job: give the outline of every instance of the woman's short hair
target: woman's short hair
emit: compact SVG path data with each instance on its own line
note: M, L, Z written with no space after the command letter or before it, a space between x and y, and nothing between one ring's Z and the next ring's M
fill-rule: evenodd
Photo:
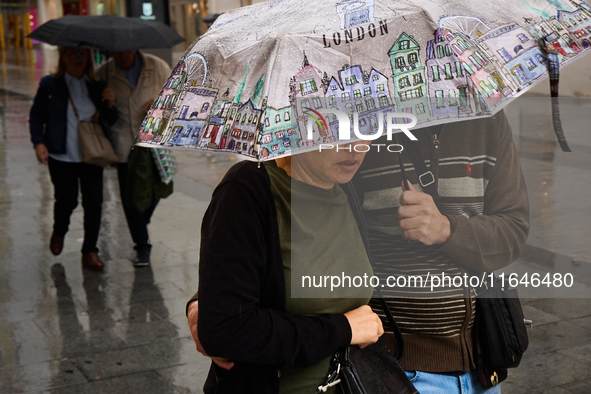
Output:
M66 74L66 65L64 61L63 62L63 57L68 50L73 49L80 50L84 50L89 52L88 60L85 69L85 74L89 80L94 81L97 79L95 74L93 61L92 58L92 51L86 48L64 47L59 47L59 53L58 68L55 74L56 77L62 76Z

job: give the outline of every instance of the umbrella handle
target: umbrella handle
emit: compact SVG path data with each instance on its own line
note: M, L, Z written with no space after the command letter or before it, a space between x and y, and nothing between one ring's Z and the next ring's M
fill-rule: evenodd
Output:
M403 180L403 186L402 191L406 191L410 190L408 184L407 178L405 172L404 164L402 159L402 155L401 151L397 151L397 156L400 168L401 176ZM396 135L397 134L393 134L393 138L395 143L399 145L398 139Z
M402 159L402 155L400 151L396 153L398 154L397 155L400 167L401 175L401 176L403 180L403 191L407 191L410 190L408 185L408 181L405 172L404 165Z

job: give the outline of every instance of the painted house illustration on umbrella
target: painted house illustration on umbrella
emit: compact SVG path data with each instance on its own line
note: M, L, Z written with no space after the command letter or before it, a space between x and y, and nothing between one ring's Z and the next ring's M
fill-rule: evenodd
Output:
M230 134L225 149L239 153L255 154L252 149L257 131L257 126L261 113L260 109L255 108L250 98L246 103L243 104L236 110L232 125L230 129Z
M544 56L530 32L514 23L509 23L487 32L477 40L481 49L485 51L488 58L502 66L503 80L509 84L513 90L518 91L530 84L547 70Z
M343 0L336 4L336 9L340 19L342 29L349 29L350 27L366 23L374 22L374 0Z
M233 124L237 117L237 112L240 107L243 104L235 101L236 97L229 107L226 117L223 122L223 131L220 140L219 144L219 148L228 150L228 147ZM234 148L234 146L231 147Z
M332 77L328 85L326 96L328 107L339 110L349 115L352 127L356 126L352 121L354 112L358 114L358 122L359 132L367 135L376 133L378 129L378 113L395 112L395 107L391 98L388 86L388 78L373 68L369 72L363 71L360 65L350 66L346 64L338 73L338 79ZM333 135L338 135L339 122L335 116L329 116L329 124Z
M265 109L262 132L258 140L260 155L262 158L274 155L281 155L288 151L293 147L297 147L300 142L300 134L298 130L298 126L295 114L292 106L287 106L282 108L276 109L268 105Z
M575 55L581 51L577 44L565 26L554 16L550 18L541 20L526 28L536 39L540 38L544 39L546 43L550 45L563 56Z
M225 147L225 142L231 126L231 122L228 122L229 114L233 104L233 98L229 98L229 88L220 99L215 100L212 107L206 131L202 133L196 145L201 148L219 149Z
M513 90L502 77L502 73L494 60L488 57L484 50L478 46L478 44L465 34L458 32L453 33L447 30L443 30L442 33L455 54L468 77L472 81L473 96L481 99L474 100L476 115L491 112L488 106L492 107L500 102L502 98L511 94Z
M256 107L261 99L261 93L264 82L264 74L260 76L254 88L251 98L245 103L240 102L249 72L250 66L247 67L235 98L229 98L229 89L218 99L219 88L205 86L208 67L204 56L199 53L192 53L179 62L144 122L143 128L140 134L140 141L169 146L191 146L202 149L223 150L250 155L256 155L254 143L258 132L262 110Z
M313 130L312 139L308 139L306 134L308 118L310 120L309 109L317 110L327 108L324 97L328 83L328 76L315 66L309 64L307 56L304 53L304 58L303 67L290 79L290 88L289 99L291 106L295 109L296 121L299 128L301 145L309 146L321 143L331 143L335 138L329 130L321 123L311 121Z
M244 104L240 103L244 88L249 75L250 67L250 63L248 63L246 70L234 101L230 107L227 119L224 123L223 131L219 145L220 149L224 149L234 152L252 155L256 155L255 148L256 139L260 129L259 123L261 120L262 109L258 106L262 98L262 90L265 78L265 74L260 75L254 87L250 97ZM262 101L263 106L266 105L264 99Z
M144 120L141 126L139 136L139 141L154 142L160 142L163 134L168 127L175 106L183 90L187 77L185 70L185 63L181 60L174 69L171 75L166 82L158 98L153 104L150 110Z
M265 78L265 74L260 75L249 100L245 103L240 102L250 71L250 64L248 64L235 97L231 99L229 95L229 87L220 99L214 101L205 132L201 134L196 146L203 149L218 149L251 155L255 154L254 145L259 126L262 110L258 106L261 99L262 90Z
M571 48L577 52L578 52L576 48L581 49L581 48L586 49L591 47L591 8L587 4L571 1L572 6L576 9L573 11L558 10L557 19L574 38L574 42L576 47L571 44Z
M175 107L174 117L174 121L163 136L163 143L170 145L195 145L201 133L206 127L213 105L218 93L218 89L209 87L188 85L182 92L178 101L179 105Z
M396 102L396 107L398 112L405 112L414 114L419 122L429 119L431 116L431 111L427 95L427 87L425 77L425 69L421 62L420 51L420 46L414 38L406 33L402 33L388 52L392 69L392 81L394 85L394 94Z
M435 31L434 38L427 43L427 58L426 62L428 93L432 115L439 119L453 117L459 117L472 115L474 111L472 107L473 100L471 96L471 81L465 72L459 60L451 49L450 44L446 43L443 33L439 29Z

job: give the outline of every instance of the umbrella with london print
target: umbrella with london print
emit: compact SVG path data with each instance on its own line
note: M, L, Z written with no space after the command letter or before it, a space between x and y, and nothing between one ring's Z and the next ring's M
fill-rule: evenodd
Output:
M231 11L220 16L208 32L191 46L177 64L138 132L136 142L141 145L232 153L254 160L267 160L312 149L323 143L336 144L361 136L368 138L399 131L411 126L420 127L491 116L547 76L550 68L555 92L558 66L581 57L591 45L591 8L586 2L553 0L493 1L408 0L395 2L384 0L276 0ZM555 111L555 125L562 148L568 149L560 128L559 115Z

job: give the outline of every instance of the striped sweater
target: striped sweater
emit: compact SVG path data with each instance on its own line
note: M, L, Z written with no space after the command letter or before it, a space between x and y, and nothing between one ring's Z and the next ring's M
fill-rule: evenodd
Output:
M518 257L525 243L529 227L529 213L527 193L512 135L505 115L501 113L492 118L444 125L435 136L427 129L413 131L418 138L423 157L430 170L435 174L444 214L450 219L452 233L451 238L443 245L426 246L419 242L405 239L401 235L397 210L399 206L402 179L397 155L381 149L381 154L371 150L353 181L353 186L362 206L364 223L368 236L370 257L376 274L384 280L389 276L413 275L428 279L428 274L445 272L447 276L460 276L492 271L508 265ZM472 330L476 309L471 289L449 287L433 290L427 288L409 288L385 287L381 290L404 336L406 349L401 364L404 369L431 372L467 371L473 368L472 351ZM402 157L408 180L412 182L417 191L421 191L417 176L409 156L404 151ZM373 309L383 317L385 328L386 320L378 302L372 301ZM393 345L393 337L386 328L385 341ZM379 140L375 143L391 143Z

